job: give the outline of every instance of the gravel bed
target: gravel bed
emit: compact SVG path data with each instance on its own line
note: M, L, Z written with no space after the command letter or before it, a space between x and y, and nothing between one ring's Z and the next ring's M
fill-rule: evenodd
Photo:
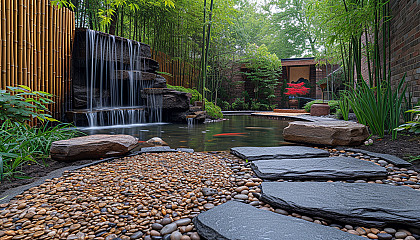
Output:
M304 216L271 207L258 199L262 180L256 177L246 162L226 152L202 153L188 153L173 152L169 153L149 153L131 157L127 157L65 173L62 177L52 179L17 196L8 203L0 205L0 239L70 239L124 240L135 239L198 240L200 237L191 221L196 215L232 199L247 203L258 208L296 217L319 224L330 226L354 234L374 239L400 239L411 240L420 239L416 229L408 229L398 226L381 229L369 228L362 226L352 226L313 216ZM418 191L420 187L420 173L409 169L398 168L379 159L372 158L356 153L328 149L332 156L344 155L372 161L387 168L388 178L373 181L357 180L376 184L406 185Z

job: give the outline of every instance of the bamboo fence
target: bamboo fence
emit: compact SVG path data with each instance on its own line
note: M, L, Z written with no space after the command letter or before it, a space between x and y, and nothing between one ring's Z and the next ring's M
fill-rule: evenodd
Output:
M0 89L4 89L8 86L26 85L34 91L42 91L50 93L54 95L54 100L56 104L50 106L51 115L60 120L64 110L63 107L65 103L65 96L70 90L70 63L72 43L71 43L75 28L74 13L68 9L64 8L58 8L51 5L49 0L2 0L0 4L0 44Z
M188 88L197 88L196 80L200 77L200 70L197 66L197 64L191 63L184 60L178 59L174 59L170 56L160 51L156 51L152 50L152 58L159 63L159 71L164 73L160 75L166 78L168 84L178 86L182 86Z

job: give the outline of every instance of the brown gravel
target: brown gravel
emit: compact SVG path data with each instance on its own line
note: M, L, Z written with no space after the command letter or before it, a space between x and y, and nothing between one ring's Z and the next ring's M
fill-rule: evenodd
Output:
M379 234L390 234L394 237L406 234L405 240L417 239L410 231L398 227L381 229L353 226L335 222L315 216L305 216L280 209L275 209L257 199L261 191L258 187L262 180L255 177L246 162L226 152L214 153L163 153L145 154L133 157L128 157L66 173L62 177L50 180L21 194L8 203L0 205L0 240L21 239L86 239L111 240L117 237L125 240L132 239L151 239L151 236L161 236L169 233L173 239L200 239L190 220L198 214L234 198L259 208L299 218L319 224L330 226L357 235L374 238ZM420 179L419 173L409 169L397 168L391 164L386 164L389 174L387 179L372 181L365 179L368 183L379 184L406 185L418 190L418 184L404 184L408 180L418 183ZM347 155L378 163L382 159L371 159L360 154L344 152L328 149L332 155Z

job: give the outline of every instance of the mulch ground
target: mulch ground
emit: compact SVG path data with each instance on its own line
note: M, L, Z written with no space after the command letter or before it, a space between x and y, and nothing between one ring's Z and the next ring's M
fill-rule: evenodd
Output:
M374 142L372 145L366 146L364 145L356 147L355 148L361 149L373 152L388 154L394 155L399 157L405 160L409 160L411 156L420 156L420 137L419 135L404 133L399 133L396 140L392 140L391 136L386 136L383 138L373 138ZM415 168L420 169L420 160L411 162Z

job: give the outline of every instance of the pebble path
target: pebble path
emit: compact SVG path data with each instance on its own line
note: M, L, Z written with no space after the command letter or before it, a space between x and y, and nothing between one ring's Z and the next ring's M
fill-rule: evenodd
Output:
M66 172L62 177L49 180L37 187L32 188L5 204L0 204L0 240L23 239L69 239L125 240L134 239L196 240L201 239L191 221L196 215L232 199L244 202L261 209L304 219L312 222L337 228L343 231L373 239L398 239L411 240L420 239L416 229L390 228L381 229L347 225L314 216L305 216L274 208L258 200L261 191L258 187L263 180L256 178L246 162L226 152L216 153L189 153L150 153L103 163L72 172ZM373 181L365 180L357 180L354 182L367 182L377 184L405 185L420 190L420 174L415 171L396 167L381 160L356 153L327 149L332 156L343 155L364 159L386 167L389 173L387 178Z

